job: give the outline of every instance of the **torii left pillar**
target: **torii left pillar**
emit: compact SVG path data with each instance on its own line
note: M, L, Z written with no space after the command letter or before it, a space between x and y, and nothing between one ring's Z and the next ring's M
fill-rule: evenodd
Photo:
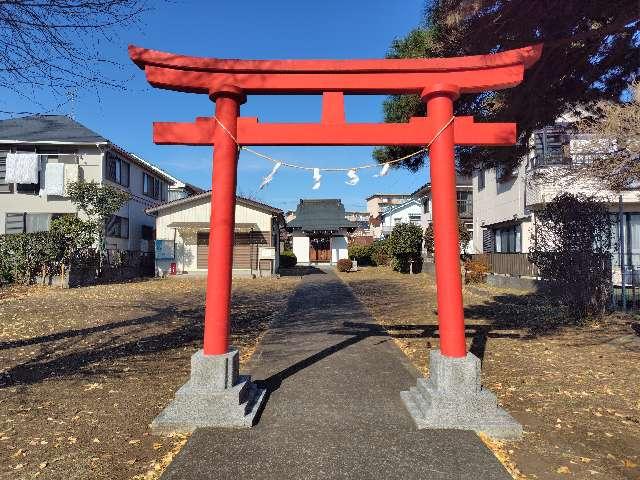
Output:
M240 88L226 85L210 93L210 97L215 103L215 116L224 127L214 129L214 142L210 225L216 228L210 228L208 252L208 270L206 294L203 349L196 352L191 359L191 375L189 381L176 392L174 401L153 420L151 427L154 433L190 432L200 427L222 427L235 428L252 426L256 415L265 399L265 390L257 388L248 376L239 376L239 351L229 346L230 316L238 152L237 128L240 106L247 99Z

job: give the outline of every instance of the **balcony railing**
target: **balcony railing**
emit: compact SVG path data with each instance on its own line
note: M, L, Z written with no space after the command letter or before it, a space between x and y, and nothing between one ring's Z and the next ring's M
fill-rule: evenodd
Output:
M588 164L608 154L604 152L572 153L568 155L564 152L559 151L555 152L540 153L536 154L533 160L533 168L540 167L561 165L574 166Z
M458 216L464 218L473 218L473 205L472 200L457 200Z

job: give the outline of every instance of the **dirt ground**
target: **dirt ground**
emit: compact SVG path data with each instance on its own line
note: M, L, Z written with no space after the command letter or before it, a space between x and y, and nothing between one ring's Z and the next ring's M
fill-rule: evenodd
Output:
M498 457L510 466L515 479L592 479L623 480L640 479L640 331L637 316L612 316L598 323L568 327L562 325L562 310L542 296L484 286L468 286L464 291L468 344L471 351L483 360L483 384L496 393L501 404L523 424L525 435L521 441L490 442ZM434 278L426 274L402 275L383 268L368 268L354 273L340 274L378 321L386 326L389 333L422 372L428 373L428 349L438 347Z
M188 379L190 355L201 345L205 279L173 278L65 290L39 287L16 287L0 290L0 479L154 479L186 439L150 435L148 424L172 398L175 390ZM295 278L234 280L232 316L232 345L242 348L241 362L246 361L270 319L283 309L297 282Z

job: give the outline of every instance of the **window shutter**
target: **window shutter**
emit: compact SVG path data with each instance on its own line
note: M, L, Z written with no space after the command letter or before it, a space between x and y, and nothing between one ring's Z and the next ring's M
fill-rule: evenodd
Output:
M494 253L494 235L492 230L488 229L482 229L483 249L483 253Z
M0 152L0 193L12 193L12 184L5 182L6 174L6 160L7 152Z
M25 232L25 213L6 213L5 222L5 234L16 234Z

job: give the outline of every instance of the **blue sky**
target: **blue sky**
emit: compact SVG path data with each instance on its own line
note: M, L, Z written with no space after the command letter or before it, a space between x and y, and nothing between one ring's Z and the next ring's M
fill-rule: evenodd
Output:
M124 66L119 74L127 77L127 91L102 89L99 100L91 93L80 93L73 104L62 107L61 113L73 113L76 119L116 143L165 169L177 177L207 189L211 183L211 147L157 146L152 143L151 126L153 121L192 121L198 116L211 116L214 107L206 96L153 89L147 84L143 73L128 60L126 46L130 43L159 50L203 56L237 58L378 58L384 56L392 40L420 24L424 0L354 0L296 1L290 0L206 1L184 0L164 3L156 10L145 14L143 27L120 33L113 43L106 45L103 55L112 58ZM365 209L365 197L376 192L410 192L428 180L428 171L413 174L405 170L392 170L387 177L373 178L374 171L362 171L358 186L346 186L344 174L325 173L320 190L313 191L311 174L282 168L265 190L257 191L260 180L271 170L271 164L244 151L239 162L238 193L255 197L285 210L295 208L299 198L341 198L348 209ZM320 96L251 96L241 110L242 116L256 116L262 121L318 121L320 116ZM350 166L371 162L371 147L255 147L260 151L284 160L314 166ZM382 121L382 96L348 96L345 101L347 121ZM13 105L14 109L34 109L28 105Z

